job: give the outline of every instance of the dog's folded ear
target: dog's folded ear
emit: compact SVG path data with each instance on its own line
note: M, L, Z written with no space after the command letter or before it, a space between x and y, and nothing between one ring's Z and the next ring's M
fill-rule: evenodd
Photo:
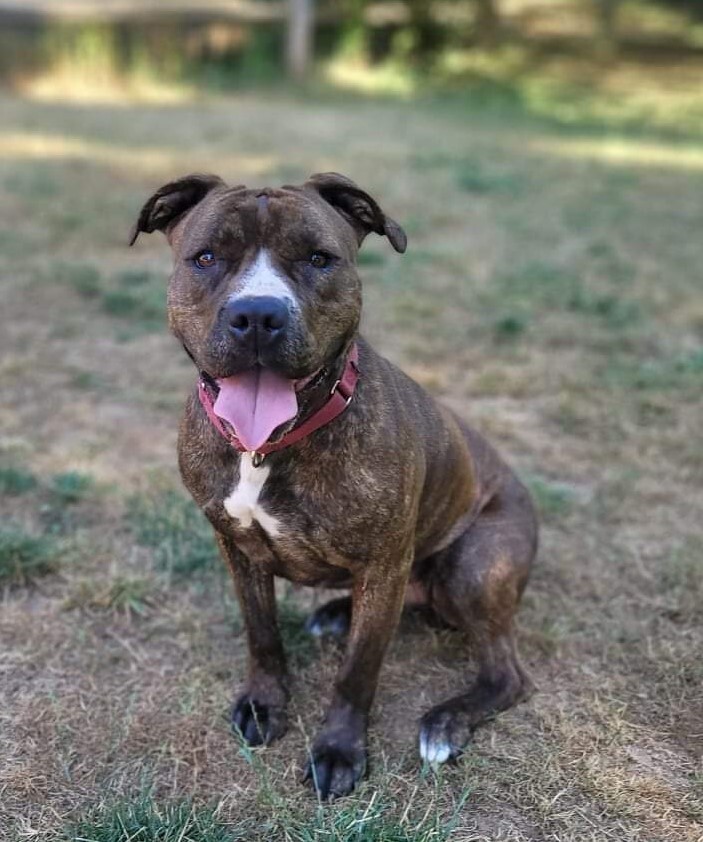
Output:
M218 187L224 187L225 183L218 176L193 174L169 183L158 189L144 205L131 232L129 246L133 245L140 232L150 233L156 230L167 232L178 220L182 215L204 199L209 192Z
M338 173L319 173L311 176L302 187L314 190L352 225L357 233L360 244L368 233L372 232L387 237L395 250L402 253L406 250L407 237L401 226L383 212L378 204L370 195L360 188L350 179Z

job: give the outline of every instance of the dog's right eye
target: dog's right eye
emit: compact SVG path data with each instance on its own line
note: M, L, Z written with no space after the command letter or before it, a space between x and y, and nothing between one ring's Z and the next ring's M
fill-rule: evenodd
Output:
M198 268L205 269L213 267L217 261L212 251L206 250L197 255L194 260L194 262Z
M328 266L332 257L324 251L314 251L309 258L309 263L315 268L324 268Z

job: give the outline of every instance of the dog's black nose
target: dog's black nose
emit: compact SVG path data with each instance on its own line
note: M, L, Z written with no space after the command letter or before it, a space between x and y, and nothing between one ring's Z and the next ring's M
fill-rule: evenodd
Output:
M242 341L255 341L260 345L272 344L276 340L282 337L288 323L289 312L286 302L280 299L268 296L259 296L235 299L227 303L224 315L229 331L238 339Z

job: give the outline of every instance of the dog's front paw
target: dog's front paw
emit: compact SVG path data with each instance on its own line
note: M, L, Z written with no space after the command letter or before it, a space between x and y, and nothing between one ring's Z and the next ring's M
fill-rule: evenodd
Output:
M287 717L285 709L279 706L262 703L251 695L245 693L233 705L231 716L231 723L234 730L251 746L265 745L270 743L284 734L287 728Z
M366 749L351 745L340 745L336 740L334 744L319 739L313 748L306 766L303 780L309 782L323 801L349 794L366 771Z

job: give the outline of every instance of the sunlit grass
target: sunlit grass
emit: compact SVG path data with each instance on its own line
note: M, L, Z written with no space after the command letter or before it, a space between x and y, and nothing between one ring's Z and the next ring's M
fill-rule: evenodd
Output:
M136 102L160 104L178 104L193 100L197 95L197 90L191 85L161 82L150 78L125 80L118 77L96 80L90 73L84 74L75 71L69 67L49 71L23 83L20 89L28 99L50 102L54 101L73 102L87 105L92 104L130 105Z
M621 138L609 138L601 140L557 138L534 138L530 143L531 149L565 158L594 160L616 166L641 167L663 166L668 168L688 170L703 170L703 146L668 144L642 140L632 140Z
M97 140L65 134L50 134L38 131L16 131L0 132L0 157L9 160L46 162L77 159L90 161L101 165L118 167L131 172L138 171L152 178L156 172L172 172L181 166L182 155L180 150L166 146L125 147ZM257 154L253 149L250 154L220 157L220 165L244 176L254 177L270 171L277 161L270 155ZM133 100L124 100L124 105L133 104Z
M361 59L338 58L327 63L323 70L323 77L328 83L346 90L367 95L390 96L407 99L417 92L419 87L418 82L408 70L397 63L387 62L375 67L370 66Z

